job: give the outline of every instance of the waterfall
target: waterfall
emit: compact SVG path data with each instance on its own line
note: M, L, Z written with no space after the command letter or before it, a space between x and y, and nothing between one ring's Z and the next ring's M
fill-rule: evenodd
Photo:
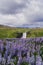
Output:
M22 36L22 38L26 38L26 32L24 32Z

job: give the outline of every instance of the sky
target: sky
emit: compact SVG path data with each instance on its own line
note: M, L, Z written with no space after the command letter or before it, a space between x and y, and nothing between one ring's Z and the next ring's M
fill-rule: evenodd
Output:
M15 26L13 27L17 26L21 26L25 24L26 25L27 24L31 26L32 24L35 28L35 26L38 27L36 26L41 27L43 27L43 0L0 0L0 24L4 25Z

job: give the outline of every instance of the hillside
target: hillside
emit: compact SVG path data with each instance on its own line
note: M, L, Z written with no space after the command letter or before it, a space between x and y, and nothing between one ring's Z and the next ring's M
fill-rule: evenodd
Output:
M32 29L28 28L18 28L12 27L1 25L0 26L0 38L15 38L19 35L20 37L20 34L17 33L20 33L27 32L27 38L32 37L43 37L43 28L30 28Z

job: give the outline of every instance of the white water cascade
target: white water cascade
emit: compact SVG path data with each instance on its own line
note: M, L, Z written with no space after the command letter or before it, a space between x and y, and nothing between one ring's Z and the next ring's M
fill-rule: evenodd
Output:
M26 32L24 32L22 38L26 38Z

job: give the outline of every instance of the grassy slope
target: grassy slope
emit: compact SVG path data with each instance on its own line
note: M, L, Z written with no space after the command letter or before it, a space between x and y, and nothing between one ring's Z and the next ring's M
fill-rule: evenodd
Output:
M27 38L30 37L42 37L43 35L43 28L30 29L26 28L13 28L2 26L0 28L0 38L15 38L17 36L17 32L25 32L26 31L27 32L28 30Z

